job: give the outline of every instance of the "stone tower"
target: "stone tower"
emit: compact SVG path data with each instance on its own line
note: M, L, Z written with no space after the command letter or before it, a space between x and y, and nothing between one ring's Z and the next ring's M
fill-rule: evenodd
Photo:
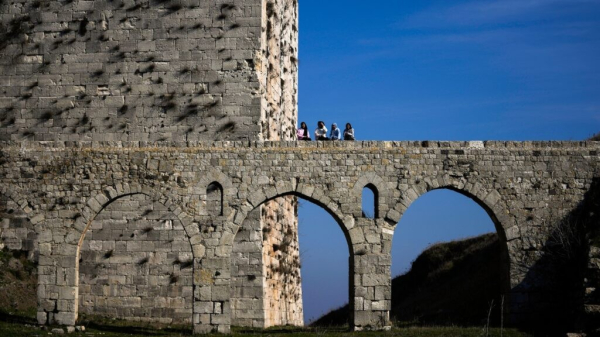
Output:
M298 2L293 0L0 0L0 141L57 141L80 142L81 146L94 146L95 141L109 142L128 141L143 142L149 146L155 142L217 140L294 140L297 117ZM128 197L109 205L106 214L95 221L81 246L80 271L80 312L115 316L134 320L191 321L192 304L191 273L185 265L192 253L183 238L166 235L165 229L181 231L180 226L166 210L143 198ZM263 204L253 212L236 237L232 270L232 324L263 327L284 324L303 325L297 235L297 206L295 198L287 197ZM0 195L0 234L3 247L29 250L33 259L38 246L34 228L9 198ZM78 202L49 191L47 197L58 198L66 205Z

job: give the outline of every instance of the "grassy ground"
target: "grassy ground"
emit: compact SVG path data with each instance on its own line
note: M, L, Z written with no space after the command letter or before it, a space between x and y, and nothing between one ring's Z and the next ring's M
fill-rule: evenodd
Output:
M501 334L500 329L490 329L488 336L482 327L471 328L451 327L412 327L396 328L386 332L349 332L343 328L321 328L274 327L276 328L262 329L233 328L232 335L237 336L322 336L326 337L359 336L391 336L414 337L456 337L460 336L469 337L495 336L510 337L524 337L529 336L514 329L504 329ZM86 327L86 332L76 332L68 336L94 336L111 337L134 336L192 336L191 326L163 326L114 320L95 320L81 323ZM4 337L15 336L21 337L26 336L48 336L52 327L42 329L37 326L34 318L0 313L0 335ZM209 336L223 336L218 334L212 334Z
M0 250L0 309L7 311L11 311L24 312L29 315L35 315L37 303L36 293L37 281L37 265L27 259L27 253L22 251L12 251Z
M47 336L51 334L52 327L39 328L35 319L36 306L35 287L37 283L36 266L26 259L26 254L22 252L8 252L0 250L0 309L0 337L11 336ZM487 335L482 327L467 328L453 327L416 327L409 324L396 324L399 326L387 332L365 332L353 333L342 327L313 327L307 328L281 327L262 329L233 328L232 336L329 336L333 337L352 336L391 336L414 337L452 337L456 336L475 337L490 336L523 337L527 335L514 330L491 329ZM87 331L70 334L70 336L95 336L110 337L133 336L192 336L191 326L164 326L118 320L104 319L97 317L82 317L78 325L84 325ZM221 336L216 333L210 336Z

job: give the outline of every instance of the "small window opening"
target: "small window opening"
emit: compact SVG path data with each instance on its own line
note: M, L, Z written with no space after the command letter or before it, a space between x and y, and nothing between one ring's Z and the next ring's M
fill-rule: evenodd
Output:
M372 184L368 184L363 188L362 195L362 216L366 218L373 219L378 217L378 209L377 205L378 195L376 187Z
M207 209L209 214L213 215L222 216L223 214L223 189L221 185L217 182L212 182L207 188L206 196L207 194L206 203Z

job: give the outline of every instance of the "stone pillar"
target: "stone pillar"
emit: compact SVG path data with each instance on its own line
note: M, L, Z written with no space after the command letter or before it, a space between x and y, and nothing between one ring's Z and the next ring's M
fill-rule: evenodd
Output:
M383 234L383 228L376 225L376 220L361 218L356 220L356 226L349 231L353 244L353 261L352 265L354 275L352 284L354 293L352 294L354 307L353 312L353 327L354 331L369 330L388 330L391 326L389 315L391 304L391 257L389 249L384 249L391 240L391 233Z
M37 319L39 324L55 324L71 326L75 325L78 313L78 299L77 250L77 245L56 242L52 243L46 242L40 242L40 254L38 268L38 308ZM48 231L41 236L48 237Z
M234 242L232 256L231 302L232 312L232 319L231 323L238 326L257 327L265 327L264 287L265 283L264 262L262 258L262 247L263 237L261 217L261 206L249 213L249 214L235 237Z
M231 324L231 307L230 303L231 293L231 254L234 237L232 233L234 230L232 225L224 223L228 220L220 220L206 216L200 222L200 234L191 239L194 253L194 270L193 274L194 294L193 315L194 333L208 333L212 332L229 333Z
M586 331L600 331L600 247L590 244L588 256L588 262L586 270L585 270L583 308L583 321Z
M519 238L508 242L511 269L510 311L509 319L511 325L532 330L541 334L560 331L564 332L575 327L583 293L583 272L586 264L582 259L581 246L580 219L577 215L576 205L562 201L545 205L522 209L513 206L513 212L521 214L515 217ZM515 235L507 231L507 238L511 238Z
M263 328L280 325L303 325L303 316L297 226L296 197L286 196L267 202L250 212L236 236L234 242L232 260L232 324L240 326L259 327Z
M295 197L287 196L273 200L263 206L264 213L263 218L262 257L265 281L264 287L265 327L289 325L301 326L304 324L303 319L302 294L301 287L299 249L298 238L297 201Z
M208 333L213 332L226 333L230 332L231 319L230 298L230 282L229 271L231 262L230 257L224 257L210 256L207 249L207 256L201 259L195 259L194 282L194 302L193 313L194 333Z

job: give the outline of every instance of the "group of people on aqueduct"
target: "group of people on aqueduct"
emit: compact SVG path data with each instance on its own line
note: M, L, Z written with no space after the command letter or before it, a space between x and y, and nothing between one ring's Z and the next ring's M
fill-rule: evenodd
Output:
M354 130L350 123L346 123L345 129L343 131L343 139L342 136L342 131L338 128L336 123L333 123L331 127L331 131L329 136L326 135L328 131L323 121L319 121L317 127L315 131L315 140L319 141L322 140L355 140ZM305 122L301 122L300 126L297 130L297 140L303 140L308 141L312 140L309 133L308 128Z

